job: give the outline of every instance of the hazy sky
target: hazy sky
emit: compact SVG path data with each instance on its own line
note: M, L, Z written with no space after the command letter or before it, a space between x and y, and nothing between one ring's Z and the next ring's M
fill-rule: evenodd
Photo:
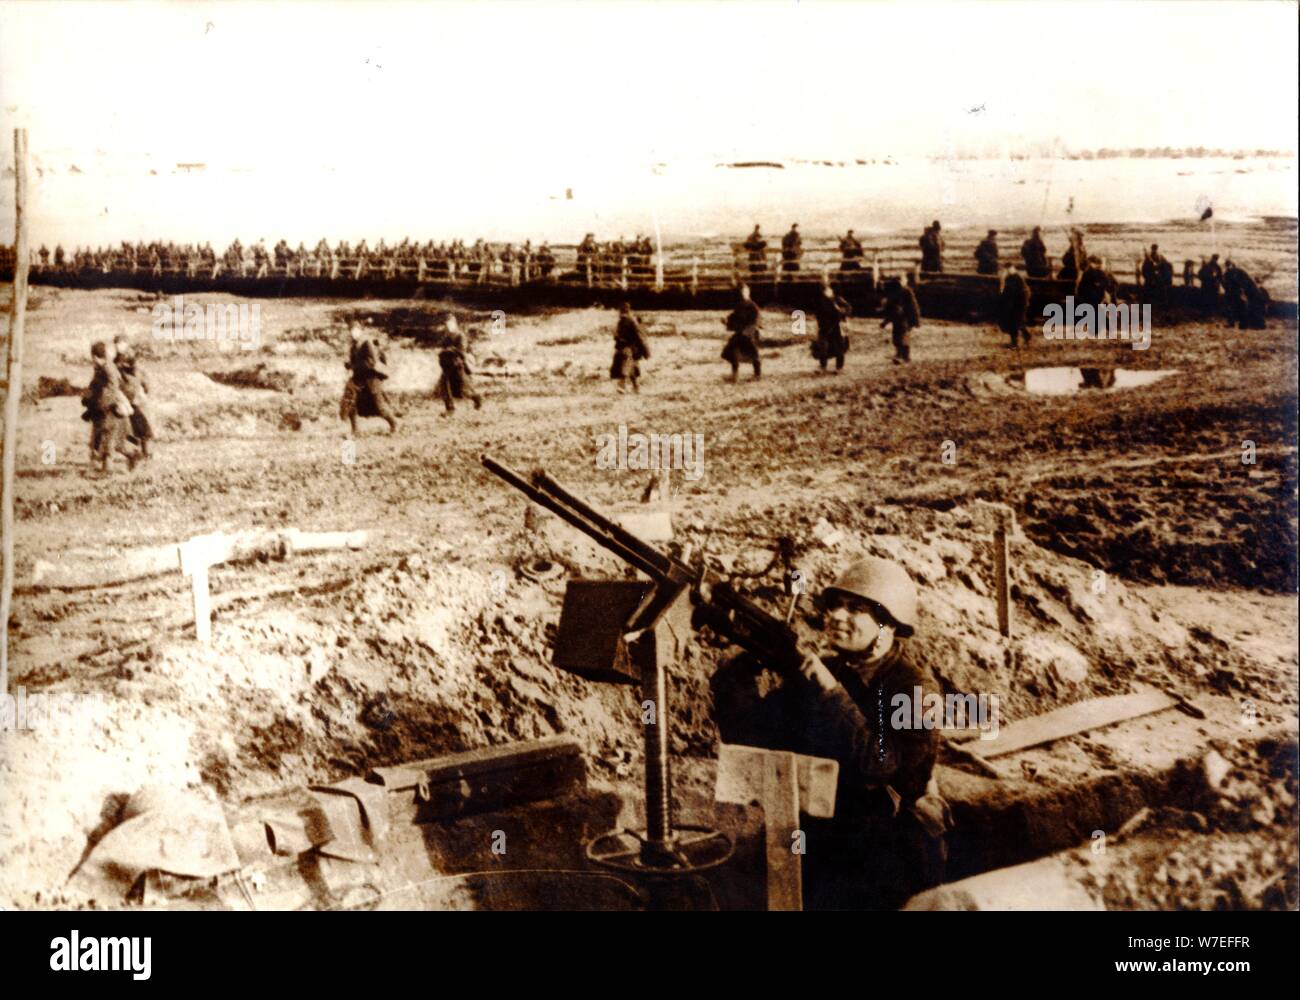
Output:
M1009 142L1062 140L1071 147L1167 145L1296 148L1297 8L1294 2L1201 2L727 3L374 3L5 3L0 6L0 101L4 127L28 126L34 153L55 162L106 152L126 162L138 157L252 166L372 163L417 155L479 160L511 159L566 167L576 160L813 156L995 150Z
M42 239L76 240L161 235L215 239L256 228L305 235L344 226L402 233L409 222L506 233L568 230L645 222L649 170L661 161L669 175L734 159L841 159L1025 151L1162 145L1295 150L1297 139L1297 4L1270 0L1176 2L786 2L378 3L38 3L0 2L0 163L12 162L11 127L28 127L33 171L33 227ZM12 191L0 185L0 234L12 231ZM744 215L767 205L758 188L731 207ZM176 173L176 163L208 163L204 178ZM568 188L581 192L569 212L554 203ZM678 226L693 195L683 187L676 196Z

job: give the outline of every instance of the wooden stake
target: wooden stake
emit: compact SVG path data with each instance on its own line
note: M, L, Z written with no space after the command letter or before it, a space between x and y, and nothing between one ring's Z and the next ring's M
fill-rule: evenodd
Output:
M1011 614L1009 592L1008 537L1008 525L1006 519L999 519L994 535L994 570L997 605L998 625L1000 633L1003 637L1011 637Z
M17 421L22 388L23 336L30 257L25 210L27 187L27 129L14 129L15 167L15 254L11 319L7 358L3 443L2 501L0 505L0 535L3 539L3 569L0 581L0 694L8 693L8 626L11 610L14 575L14 477Z
M211 645L211 605L207 565L200 562L194 567L191 577L196 640L201 644Z
M195 624L196 641L206 645L211 644L211 603L208 572L225 540L221 532L195 537L178 546L182 572L191 578L192 596Z

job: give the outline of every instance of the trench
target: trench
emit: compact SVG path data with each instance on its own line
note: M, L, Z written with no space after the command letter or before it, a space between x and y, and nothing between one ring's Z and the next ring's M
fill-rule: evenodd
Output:
M611 785L599 780L575 796L415 827L392 845L393 853L414 852L440 873L406 903L427 908L508 909L642 909L650 898L660 909L764 909L765 861L763 817L759 808L713 804L710 791L716 772L716 760L693 758L673 761L678 783L674 797L676 822L712 825L734 839L735 851L722 868L666 882L599 870L584 858L583 845L588 838L617 826L636 826L644 820L643 790L634 778ZM977 796L950 799L955 827L948 835L947 883L1087 845L1098 830L1113 834L1143 808L1210 812L1199 759L1180 758L1147 772L1130 767L1097 774L1085 781L1039 789L987 787ZM1250 744L1275 773L1287 772L1295 780L1295 744L1289 737L1262 735ZM526 847L495 872L483 863L482 843L497 829ZM385 864L411 869L411 861L390 856Z

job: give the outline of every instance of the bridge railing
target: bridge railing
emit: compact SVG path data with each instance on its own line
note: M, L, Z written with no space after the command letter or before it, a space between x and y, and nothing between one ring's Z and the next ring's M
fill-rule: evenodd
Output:
M904 275L913 285L954 276L997 279L1009 264L1024 269L1019 253L999 253L998 274L980 274L974 256L976 241L961 241L945 246L942 272L921 272L919 247L903 238L884 238L845 255L836 243L815 243L792 254L775 245L756 252L740 244L670 246L661 253L614 252L604 249L589 254L570 244L551 247L551 259L451 256L404 251L400 254L349 256L307 254L265 259L204 259L198 256L150 260L120 252L91 264L66 260L60 266L33 256L32 272L69 272L180 275L195 279L239 278L274 281L298 278L326 280L388 280L459 287L514 287L539 282L602 288L704 290L735 287L743 282L798 285L828 281L839 284ZM0 247L0 268L12 263L12 252ZM1059 259L1048 257L1049 275L1058 274ZM1136 281L1140 282L1140 259L1133 262Z

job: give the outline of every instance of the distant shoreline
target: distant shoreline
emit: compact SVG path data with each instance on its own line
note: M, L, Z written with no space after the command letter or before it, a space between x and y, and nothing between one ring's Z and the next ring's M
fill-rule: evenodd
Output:
M852 227L861 238L889 239L919 231L935 217L952 233L1044 227L1193 227L1207 205L1215 209L1212 227L1223 233L1231 226L1292 227L1297 216L1296 159L1168 159L911 160L871 164L727 158L750 167L722 167L711 157L655 164L589 162L560 173L542 164L482 163L470 158L440 165L432 176L421 164L403 163L345 174L319 166L295 172L284 163L236 173L217 163L202 171L171 172L171 163L151 175L145 164L100 165L108 173L67 175L65 162L45 163L31 220L32 243L103 246L127 240L228 243L284 240L314 246L323 236L334 241L466 240L575 243L590 231L601 241L660 235L667 242L743 239L756 223L776 239L796 221L807 238L837 238ZM0 241L12 239L12 184L0 184ZM340 191L365 190L364 200L340 200ZM464 196L479 188L492 193L486 200Z

